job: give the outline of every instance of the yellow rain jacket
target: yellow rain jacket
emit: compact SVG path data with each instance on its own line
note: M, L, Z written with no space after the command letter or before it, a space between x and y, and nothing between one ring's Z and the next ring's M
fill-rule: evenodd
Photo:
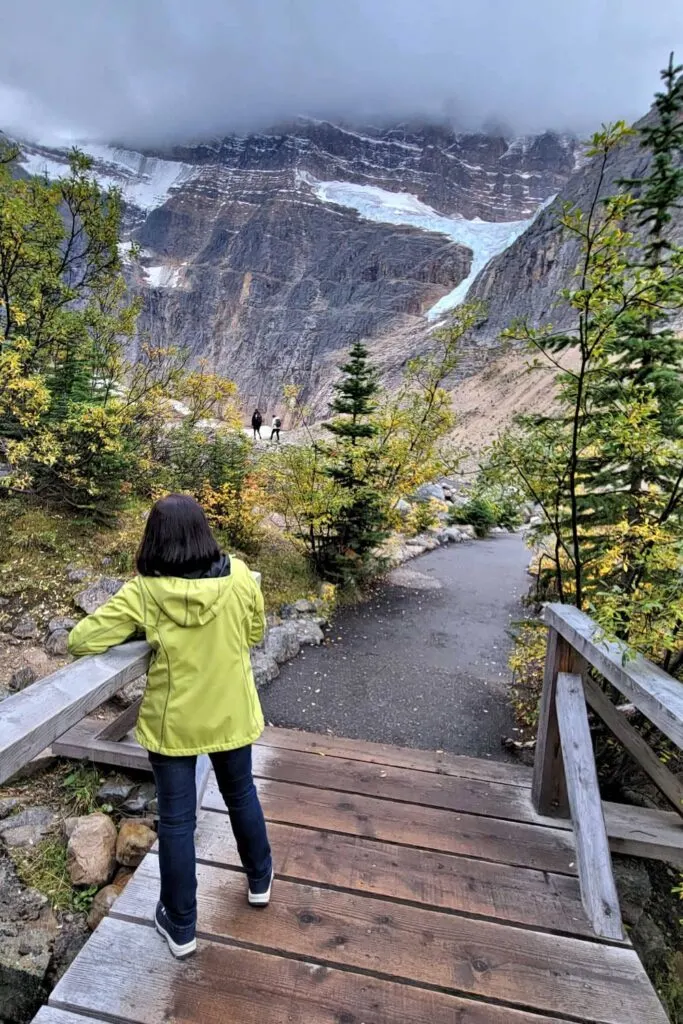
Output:
M244 562L232 557L229 575L213 578L135 577L94 613L81 620L69 635L69 651L76 656L98 654L137 635L144 634L153 652L135 735L139 743L147 750L168 755L189 755L233 749L253 743L263 731L264 721L250 662L249 648L262 640L266 628L262 592Z

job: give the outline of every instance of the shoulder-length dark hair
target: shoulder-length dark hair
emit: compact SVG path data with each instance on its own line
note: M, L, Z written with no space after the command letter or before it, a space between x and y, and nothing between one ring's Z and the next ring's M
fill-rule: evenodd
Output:
M150 512L137 556L137 569L142 576L180 576L207 571L220 556L220 550L211 530L202 507L189 495L171 494L156 502Z

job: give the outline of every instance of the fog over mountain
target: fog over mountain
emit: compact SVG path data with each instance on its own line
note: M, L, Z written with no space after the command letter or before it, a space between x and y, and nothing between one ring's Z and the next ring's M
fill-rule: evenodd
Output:
M249 4L234 0L122 0L107 4L68 0L56 5L48 0L0 0L3 55L0 70L0 128L49 143L84 138L143 146L258 129L302 114L355 121L414 117L445 118L466 131L494 125L514 134L553 130L585 132L607 119L638 117L650 103L658 72L673 48L683 57L683 2L677 0L514 0L250 0Z

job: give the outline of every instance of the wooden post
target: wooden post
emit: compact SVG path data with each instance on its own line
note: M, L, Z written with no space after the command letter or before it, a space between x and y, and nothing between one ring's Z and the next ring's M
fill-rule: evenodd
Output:
M558 672L565 672L583 675L586 667L585 661L552 626L549 631L540 710L532 785L532 799L535 809L541 814L569 818L569 808L556 705L556 691Z
M556 681L556 699L567 777L567 789L576 844L579 877L583 906L596 934L600 937L623 941L623 930L617 893L612 871L611 855L607 838L582 681L580 676L561 672Z

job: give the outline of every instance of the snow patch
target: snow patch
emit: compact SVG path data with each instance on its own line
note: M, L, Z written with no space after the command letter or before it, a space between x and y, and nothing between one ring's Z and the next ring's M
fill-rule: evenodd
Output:
M530 225L534 218L508 222L487 222L478 218L468 220L460 216L445 217L410 193L396 193L374 186L367 186L337 181L321 182L305 177L320 201L353 208L364 218L379 222L411 226L443 234L453 241L470 249L473 255L469 276L427 311L427 319L434 320L463 302L475 278L491 259L507 249Z
M163 205L169 197L173 189L195 177L200 169L181 162L145 156L138 152L107 146L80 142L77 147L94 159L92 173L103 188L114 187L119 188L125 201L141 210L148 212ZM62 160L38 148L22 146L21 164L29 174L47 176L50 180L68 174L68 155L65 151Z
M149 286L153 288L175 288L180 286L181 282L181 267L163 265L158 265L145 267L144 270Z

